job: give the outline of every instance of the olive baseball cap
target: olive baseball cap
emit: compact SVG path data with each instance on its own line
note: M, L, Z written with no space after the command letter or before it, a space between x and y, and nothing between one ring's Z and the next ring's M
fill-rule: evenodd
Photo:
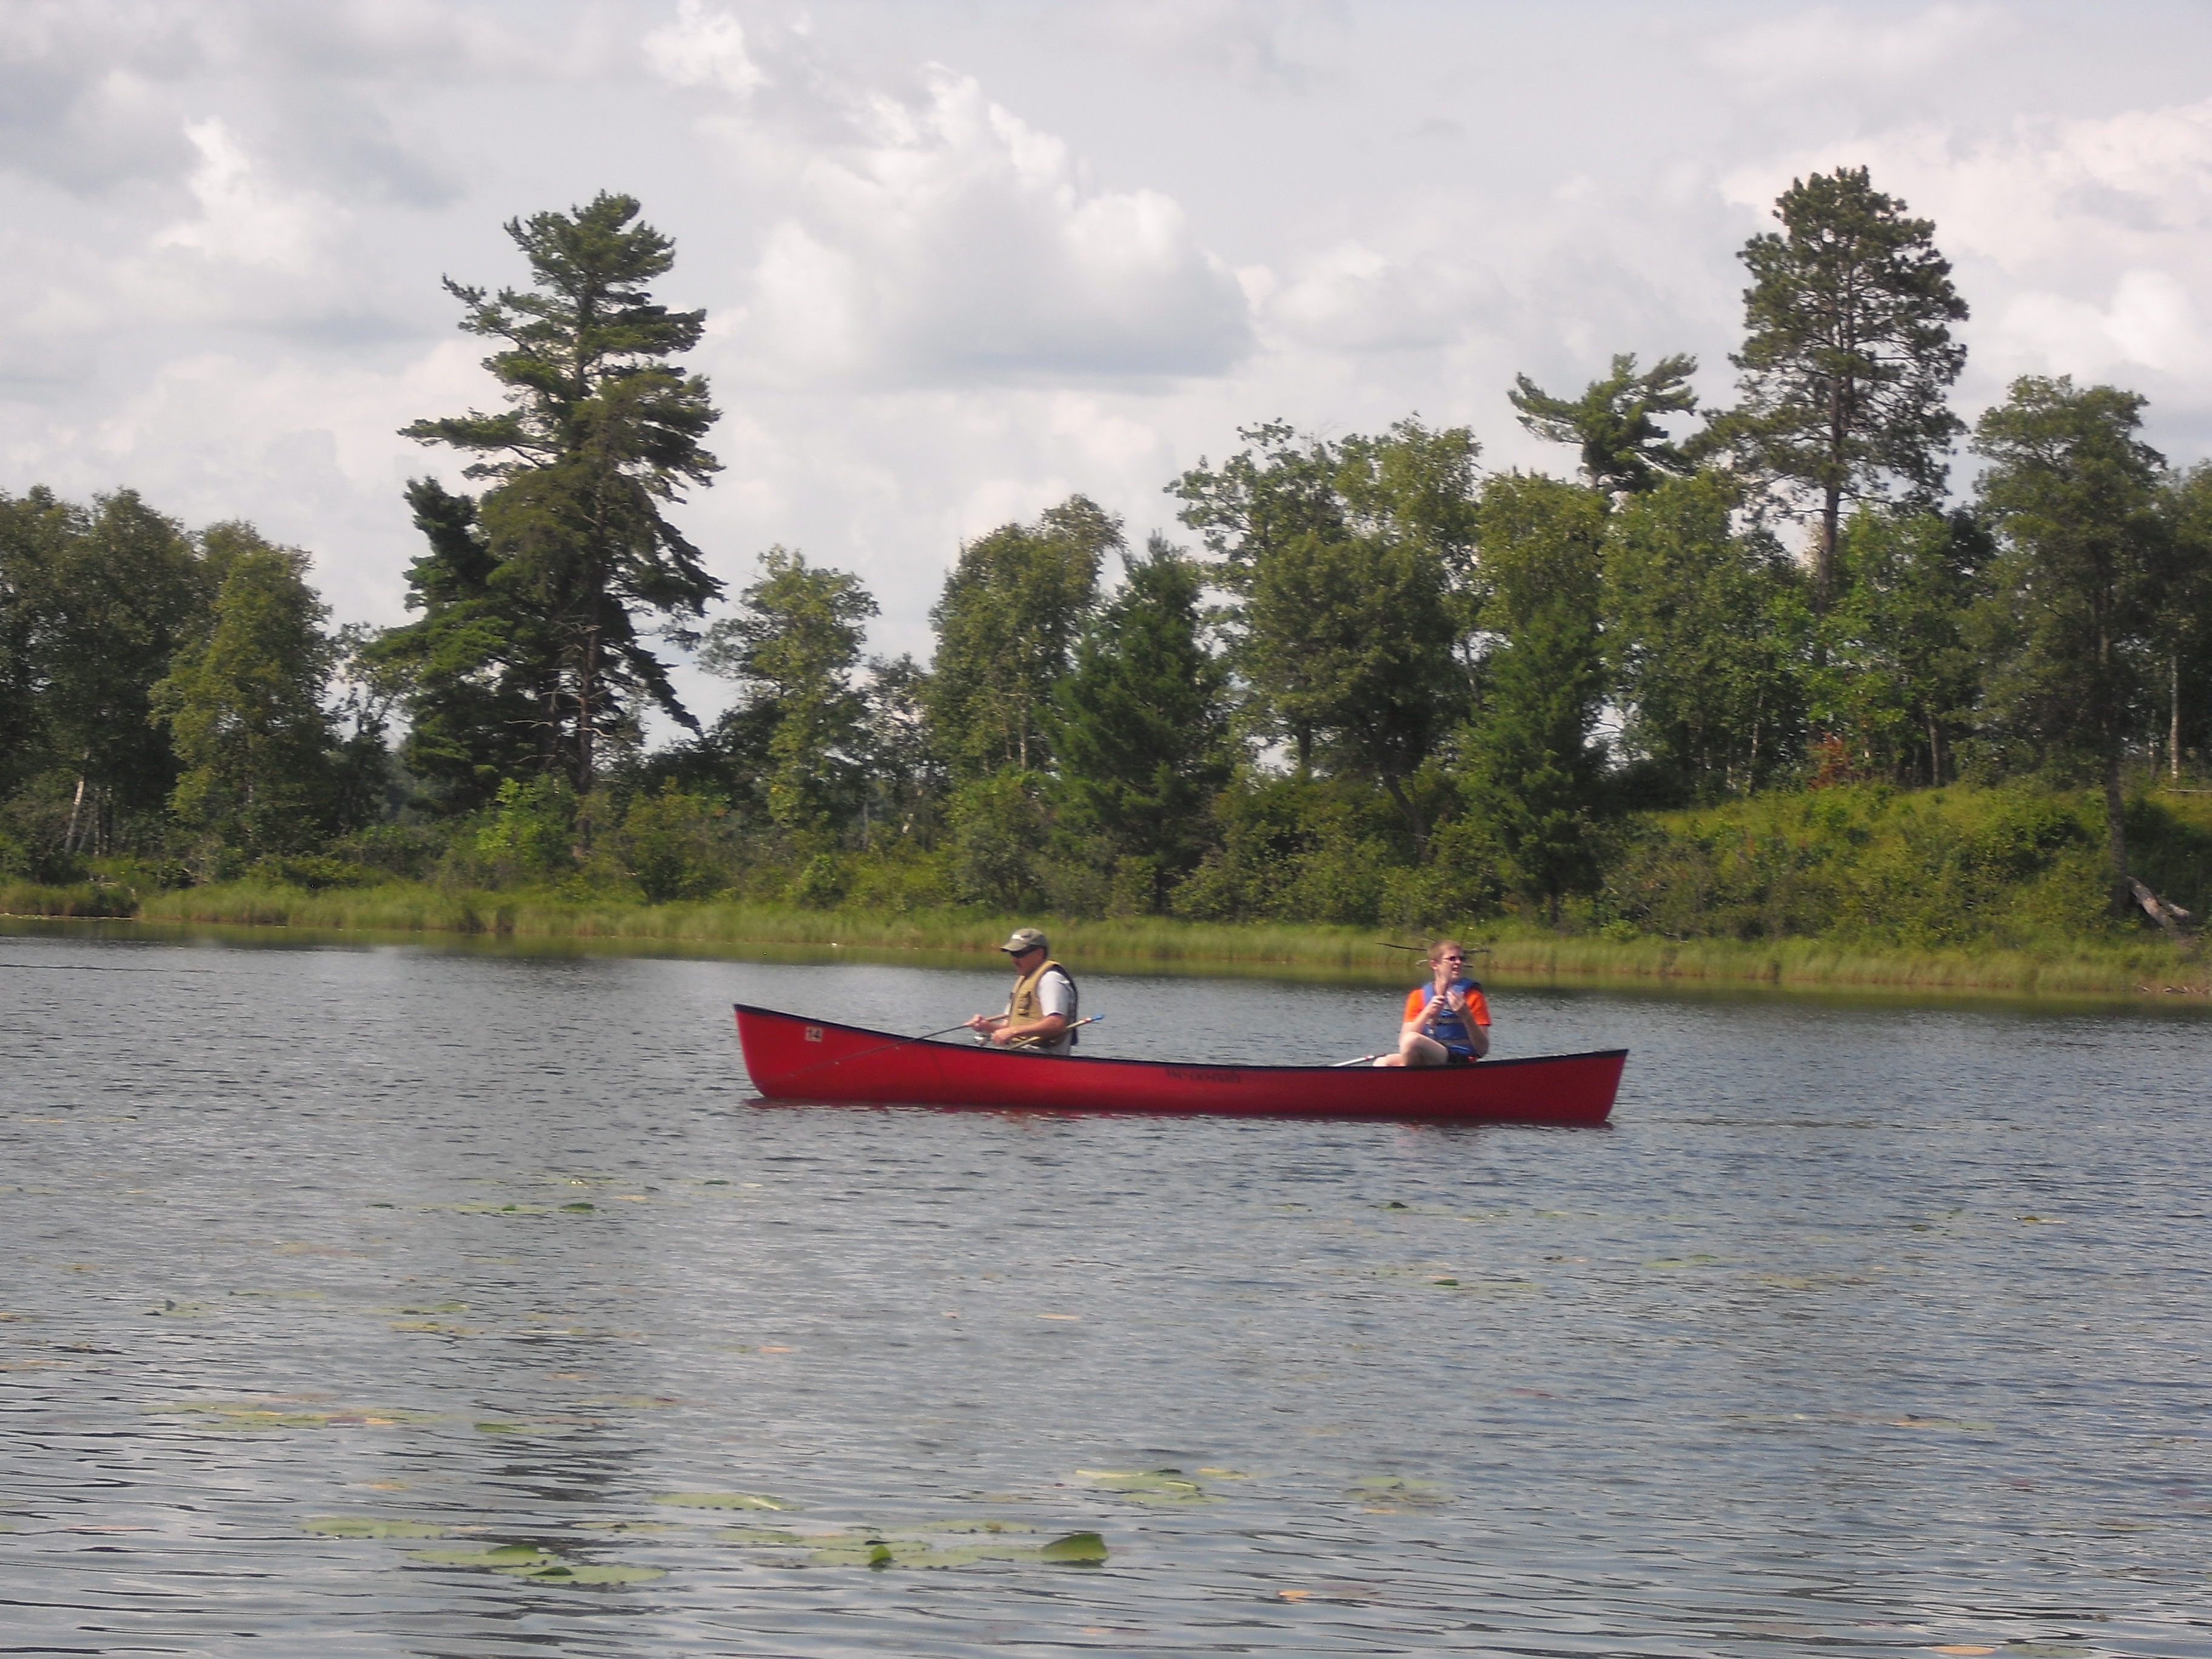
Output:
M1032 950L1047 951L1049 946L1046 935L1034 927L1017 928L999 949L1006 954L1018 955Z

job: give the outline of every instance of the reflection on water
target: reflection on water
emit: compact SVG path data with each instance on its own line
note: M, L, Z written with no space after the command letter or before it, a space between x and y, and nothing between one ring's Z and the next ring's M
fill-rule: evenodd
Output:
M749 1108L727 1005L740 999L918 1032L997 1003L1000 975L938 969L339 950L242 951L44 936L0 937L0 1201L8 1261L0 1285L0 1646L11 1652L708 1655L1115 1651L2212 1654L2204 1164L2212 1024L2192 1019L1498 994L1500 1053L1631 1046L1615 1125L1592 1132ZM1330 1060L1377 1047L1395 1024L1389 989L1088 976L1089 1053Z

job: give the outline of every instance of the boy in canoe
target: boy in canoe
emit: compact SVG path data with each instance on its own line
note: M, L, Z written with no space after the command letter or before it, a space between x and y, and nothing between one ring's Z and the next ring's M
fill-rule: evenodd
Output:
M1000 950L1010 957L1018 975L1005 1013L994 1016L974 1014L965 1023L969 1028L984 1033L989 1045L1060 1055L1070 1054L1075 1040L1071 1027L1076 1023L1079 994L1071 975L1048 956L1048 941L1043 933L1032 927L1016 929Z
M1376 1067L1427 1066L1470 1064L1486 1055L1490 1045L1490 1013L1480 985L1463 974L1467 952L1457 940L1443 939L1432 944L1429 952L1432 984L1415 988L1407 996L1397 1053L1377 1058Z

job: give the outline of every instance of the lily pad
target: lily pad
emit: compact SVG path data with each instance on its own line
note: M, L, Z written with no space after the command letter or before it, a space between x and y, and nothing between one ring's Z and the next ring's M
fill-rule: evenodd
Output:
M1193 1504L1217 1502L1220 1499L1176 1468L1146 1471L1079 1469L1074 1473L1093 1484L1142 1503L1158 1504Z
M765 1528L732 1528L718 1531L714 1535L720 1541L758 1546L802 1546L823 1542L823 1535L808 1536L786 1530Z
M559 1564L558 1558L535 1546L518 1544L488 1547L412 1551L413 1559L436 1565L479 1567L513 1571Z
M313 1517L301 1523L303 1530L321 1535L339 1537L428 1538L445 1535L449 1529L443 1525L415 1519L337 1516Z
M1452 1492L1436 1481L1396 1477L1373 1477L1358 1482L1347 1491L1346 1497L1372 1508L1389 1510L1439 1507L1451 1501Z
M1042 1545L1036 1553L1041 1561L1061 1565L1102 1565L1110 1553L1099 1533L1085 1531L1069 1534Z
M557 1562L546 1566L498 1570L510 1572L536 1583L576 1586L625 1584L649 1582L666 1577L665 1569L639 1566L585 1565Z
M768 1495L741 1492L678 1492L658 1494L650 1498L653 1504L677 1507L712 1510L745 1510L776 1512L799 1511L803 1506L793 1502Z

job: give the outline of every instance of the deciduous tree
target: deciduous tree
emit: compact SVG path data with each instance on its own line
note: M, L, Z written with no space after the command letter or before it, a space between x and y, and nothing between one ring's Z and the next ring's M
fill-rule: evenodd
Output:
M1067 671L1077 640L1097 604L1097 584L1105 552L1123 545L1120 521L1078 495L1044 513L1035 526L1009 524L963 546L930 617L938 633L937 650L925 693L933 734L957 779L972 779L1008 768L1027 772L1042 771L1051 762L1048 728L1053 685Z
M1979 507L1998 539L1989 599L1977 615L1977 642L1989 658L1988 707L1998 733L2025 743L2047 764L2086 767L2102 784L2116 902L2129 902L2122 769L2131 741L2141 738L2154 702L2166 526L2158 512L2164 459L2139 437L2145 398L2106 385L2077 389L2069 377L2017 379L2005 403L1986 411L1977 424L1973 448L1992 463L1978 483Z
M778 545L762 555L762 578L743 591L739 615L716 622L708 630L700 664L708 671L739 682L749 717L765 727L766 775L762 780L769 818L789 834L810 842L830 826L854 797L863 758L865 700L855 683L866 621L878 614L878 605L854 574L807 565L803 554Z
M1747 793L1780 775L1802 750L1803 707L1800 666L1808 623L1798 570L1769 538L1737 532L1733 520L1743 500L1739 485L1722 475L1707 472L1662 484L1615 512L1608 526L1605 583L1605 644L1615 696L1626 713L1623 744L1669 795L1699 799Z
M70 794L62 851L107 849L119 813L160 811L176 780L176 764L167 737L150 720L152 690L180 642L204 623L212 589L210 575L180 526L126 489L99 499L90 511L63 501L41 487L16 500L0 499L0 627L4 627L3 695L14 704L8 735L0 744L18 784L46 772Z
M1056 687L1053 736L1067 815L1076 827L1104 833L1123 860L1140 860L1154 910L1163 908L1169 889L1195 865L1207 843L1211 799L1229 777L1224 666L1206 648L1202 637L1202 574L1163 538L1154 535L1141 556L1127 561L1125 582L1102 608L1079 642L1072 671Z
M180 647L151 697L155 716L168 729L183 769L172 799L179 818L246 856L301 850L323 832L330 802L329 750L334 735L322 702L333 666L332 642L321 629L329 611L306 580L310 556L297 550L270 545L246 524L212 526L203 538L207 562L220 581L207 631Z
M1600 629L1605 560L1606 501L1599 490L1516 473L1492 477L1482 494L1481 548L1492 594L1482 621L1492 644L1483 662L1477 709L1464 743L1462 785L1470 809L1483 821L1505 855L1509 878L1556 920L1561 898L1595 882L1603 811L1606 750L1593 738L1607 690Z

